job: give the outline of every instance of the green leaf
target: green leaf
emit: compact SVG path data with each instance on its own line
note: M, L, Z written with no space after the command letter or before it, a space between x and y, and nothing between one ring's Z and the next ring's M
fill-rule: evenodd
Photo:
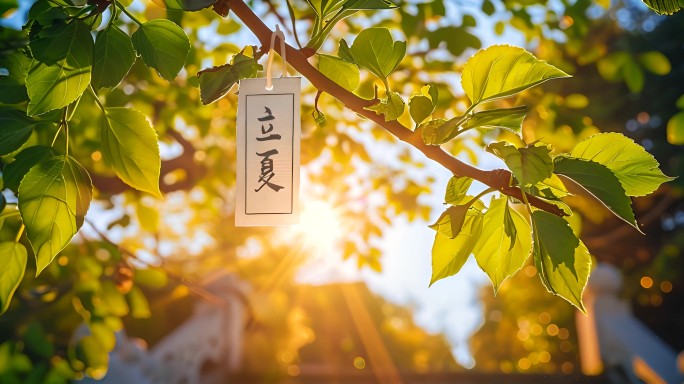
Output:
M671 64L669 60L665 55L660 52L656 51L650 51L640 54L638 57L639 62L640 62L644 69L648 70L648 71L657 75L667 75L671 70Z
M631 202L620 182L613 172L605 166L593 161L568 157L558 157L554 159L554 172L565 176L574 181L581 186L601 202L613 213L620 218L640 231L635 219L631 206Z
M467 192L473 181L473 179L469 177L464 177L452 176L449 181L447 185L445 196L445 201L447 204L456 205L466 196Z
M143 24L132 34L132 39L135 49L142 58L145 64L150 67L156 69L160 76L169 81L173 80L181 70L184 65L190 49L190 43L188 37L180 27L171 21L164 19L154 19Z
M159 180L161 163L157 135L155 131L141 112L129 108L117 107L106 109L100 123L101 131L103 157L107 163L112 165L118 177L127 184L139 190L147 192L160 197Z
M318 54L318 70L330 79L344 88L351 92L355 90L359 85L360 77L359 70L357 66L342 59L330 55Z
M351 53L355 63L369 70L384 81L394 70L403 58L406 51L406 42L402 41L398 41L394 42L389 30L385 28L369 28L361 31L350 48Z
M104 281L102 284L102 289L100 297L102 301L103 309L111 315L120 317L125 316L129 313L129 307L124 295L117 289L113 281Z
M535 264L544 286L552 293L562 297L584 312L586 311L582 302L582 294L588 280L591 268L591 257L586 247L574 234L567 222L561 218L548 212L539 210L532 213L534 243L533 248Z
M683 109L684 109L684 94L682 94L677 100L675 103L678 108Z
M499 128L506 129L517 134L520 132L527 110L527 106L518 106L520 107L487 110L476 113L462 124L462 130L474 128Z
M478 52L467 61L463 68L461 82L463 88L466 94L474 104L499 98L510 96L517 93L551 79L569 77L569 75L555 67L543 61L539 60L530 53L521 48L504 45L494 45Z
M0 76L0 103L15 104L28 100L28 96L25 84L28 71L32 60L20 52L14 52L12 53L0 55L0 68L6 69L6 73Z
M32 146L24 149L15 156L14 161L5 166L3 174L3 179L6 187L16 192L18 191L21 181L29 170L34 166L52 155L52 152L50 148L46 146Z
M507 197L503 196L493 199L483 218L483 228L478 242L473 251L476 261L481 268L491 279L495 292L503 281L517 272L524 264L530 253L532 241L529 225L522 215L509 207Z
M432 274L430 285L441 279L456 274L463 266L472 252L482 231L483 215L475 210L469 210L464 222L461 230L455 238L451 239L437 231L432 250Z
M369 107L365 107L364 109L374 112L379 115L384 115L385 121L390 121L398 119L403 113L405 109L405 102L398 93L391 91L387 92L388 98L380 100L377 104Z
M455 136L452 132L456 129L443 129L447 121L443 119L433 119L423 123L418 126L418 130L420 128L423 141L426 145L440 145L446 142Z
M47 158L36 165L26 174L19 187L18 196L18 204L22 219L25 225L29 241L36 257L36 275L43 271L60 251L65 248L82 225L92 197L92 183L86 169L72 158L61 155Z
M203 70L197 73L199 81L201 102L205 105L215 102L229 92L233 85L242 79L256 77L258 72L263 67L253 58L238 52L233 58L232 63Z
M575 158L579 158L593 161L603 165L613 172L620 182L628 196L644 196L653 192L663 183L674 179L663 174L656 159L641 146L637 144L631 139L619 133L601 133L592 136L578 143L572 151L570 155Z
M91 335L92 335L99 344L102 349L106 351L111 351L114 347L116 343L115 334L113 331L102 322L91 322L89 325Z
M155 4L161 7L169 9L178 10L192 11L196 11L207 8L213 5L218 1L216 0L152 0Z
M354 59L352 55L351 50L348 44L345 39L341 39L339 45L338 52L338 56L344 60L351 63L354 63Z
M458 235L462 228L468 211L471 205L456 205L454 206L450 206L443 212L435 223L428 226L432 229L452 239Z
M52 29L41 39L32 43L32 51L36 56L26 78L26 88L30 100L27 111L28 116L39 115L52 110L62 108L72 103L82 94L90 82L93 50L93 42L89 28L79 21L74 21L65 30ZM51 44L57 47L52 52Z
M106 374L109 361L109 351L103 349L100 342L92 335L81 338L76 345L76 358L82 362L85 366L85 371L88 376L96 380L103 378Z
M23 278L27 261L27 252L25 248L22 244L11 241L0 242L0 314L4 313L7 309L14 293Z
M548 145L540 143L536 143L522 148L518 148L504 141L489 144L486 148L487 151L502 159L513 173L515 177L521 185L535 184L551 177L554 168Z
M431 85L427 85L423 87L422 86L420 94L412 96L409 100L409 111L412 118L417 125L421 123L433 113L435 109L435 105L437 101L437 88Z
M158 269L137 269L134 278L136 284L141 284L153 288L161 288L165 287L168 283L168 277L166 273Z
M6 155L19 149L30 137L36 122L28 117L21 110L4 108L0 110L0 156Z
M307 0L307 2L312 8L316 13L319 16L323 19L325 19L329 16L339 11L346 0Z
M95 89L102 87L112 88L117 86L130 70L135 61L135 52L130 37L116 26L112 25L98 33L94 47L94 60L92 76L92 84Z
M130 309L130 313L133 318L144 319L150 318L151 313L148 300L140 289L134 285L126 295L126 296Z
M623 78L627 86L632 93L639 93L643 89L644 83L644 75L643 71L636 61L630 57L623 62L622 72L623 70Z
M536 196L541 197L548 199L559 199L563 197L570 196L571 194L567 189L560 178L556 174L552 174L549 178L537 183L532 187L532 191Z
M674 145L684 145L684 112L679 112L670 119L667 124L667 138L668 142Z
M681 10L682 6L677 0L642 0L646 5L660 15L671 15Z
M454 26L444 26L431 31L426 32L430 49L437 49L442 43L446 46L446 50L452 55L456 57L460 56L468 49L472 48L477 49L481 48L482 44L479 38L470 32L470 26L465 24L474 20L471 15L464 16L464 24L458 27Z
M366 10L383 9L387 9L398 8L391 1L385 0L346 0L343 5L342 9L347 10Z
M142 230L152 233L157 233L159 229L160 213L156 208L148 206L144 204L139 200L136 205L136 214L139 223Z

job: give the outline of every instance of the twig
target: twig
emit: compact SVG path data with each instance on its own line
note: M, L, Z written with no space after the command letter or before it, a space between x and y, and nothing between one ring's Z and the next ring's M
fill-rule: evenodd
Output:
M369 119L402 141L406 142L425 154L425 156L438 163L457 176L464 176L472 178L507 195L523 200L521 188L509 185L510 171L504 170L485 171L469 165L455 158L437 146L428 146L423 142L420 131L413 131L396 121L384 122L384 116L365 109L374 103L356 96L325 76L309 63L305 54L286 43L287 60L291 66L310 81L318 90L326 92L340 101L349 109ZM272 32L254 12L241 0L228 0L230 8L239 19L256 35L262 46L269 46ZM554 205L528 194L527 200L535 207L560 216L565 216L564 212Z

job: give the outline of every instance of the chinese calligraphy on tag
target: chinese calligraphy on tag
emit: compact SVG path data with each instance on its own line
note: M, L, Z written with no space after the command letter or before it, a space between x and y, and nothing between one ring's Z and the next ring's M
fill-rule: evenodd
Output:
M270 225L293 224L298 221L300 126L300 94L301 80L297 78L273 78L273 90L265 90L265 79L245 79L240 81L237 132L238 153L237 172L236 225Z
M262 158L261 163L261 172L259 178L259 183L262 183L255 190L255 192L259 192L264 186L267 186L276 192L280 191L283 187L269 181L276 175L273 171L273 161L270 157L279 153L277 149L271 149L262 153L257 152L256 154ZM275 120L275 119L270 108L265 107L266 116L256 119L261 122L265 122ZM257 137L256 140L260 141L281 140L281 135L275 133L268 136ZM274 128L272 123L269 123L267 129L263 123L261 126L261 133L265 135L273 131Z

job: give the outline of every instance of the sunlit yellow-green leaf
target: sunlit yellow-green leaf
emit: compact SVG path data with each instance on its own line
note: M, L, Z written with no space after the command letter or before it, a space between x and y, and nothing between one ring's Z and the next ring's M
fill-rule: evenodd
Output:
M18 203L22 218L25 225L29 241L33 249L36 259L37 274L39 274L70 241L82 225L92 197L92 183L86 169L72 158L60 155L48 158L35 165L24 177L19 187Z
M527 107L523 106L519 107L496 109L481 111L476 113L463 123L461 130L465 130L473 128L499 128L506 129L516 134L520 132L522 124L527 112Z
M663 183L674 179L664 175L660 169L657 160L641 146L637 144L631 139L619 133L600 133L592 136L578 143L572 151L570 156L593 161L603 165L612 171L619 180L628 196L642 196L652 193Z
M118 291L113 281L104 281L102 284L102 291L100 297L102 301L103 309L108 313L115 316L126 316L129 312L129 307L124 295Z
M380 100L377 104L364 108L365 109L370 111L374 111L378 115L383 114L385 121L390 121L398 119L403 113L405 109L405 103L399 94L395 92L389 91L387 94L388 98Z
M101 379L106 375L109 359L109 351L103 349L100 343L95 336L89 335L80 339L76 345L76 358L85 364L86 373L91 377L97 380Z
M663 15L663 14L667 15L671 15L681 10L682 6L681 2L678 2L678 0L642 0L648 7L652 9L657 13Z
M565 176L574 181L595 197L617 216L640 231L633 213L631 206L631 202L618 178L612 171L602 164L590 160L568 157L557 157L554 161L554 173Z
M543 284L551 293L562 297L584 312L585 310L582 300L582 294L587 282L591 268L591 257L586 247L574 234L567 221L553 214L539 210L532 213L534 242L533 247L534 261Z
M645 69L652 73L659 75L667 75L671 70L671 64L669 60L665 55L660 52L656 51L650 51L641 54L638 56L638 60Z
M501 141L489 144L486 148L487 151L492 153L503 160L512 172L521 185L535 184L551 177L553 170L553 162L550 156L550 149L547 144L538 143L522 148L517 148L509 143Z
M431 85L428 85L421 88L421 93L414 95L409 99L409 113L416 124L420 124L434 112L437 101L437 88Z
M355 63L369 70L379 78L385 79L392 73L404 56L406 51L406 42L402 41L393 41L392 36L387 28L369 28L361 31L350 48L351 53Z
M667 124L667 139L671 144L678 145L684 145L684 112L679 112L670 119Z
M550 177L534 185L533 189L536 195L550 199L559 199L571 195L571 194L567 189L560 178L557 175L553 174Z
M448 182L445 194L445 203L449 204L454 205L458 204L466 195L470 186L474 180L468 177L464 177L452 176Z
M461 83L466 94L474 104L499 98L510 96L548 80L558 78L571 77L566 73L543 61L539 60L530 53L521 48L504 45L495 45L479 51L469 59L463 67Z
M253 58L238 52L233 58L232 63L205 69L197 73L199 81L201 102L205 105L215 102L229 92L232 87L241 79L256 77L257 74L263 67Z
M450 206L443 212L435 223L429 226L429 227L446 236L452 239L458 235L461 230L466 218L467 213L471 205L456 205L454 206Z
M509 207L507 197L503 196L493 199L488 210L484 213L482 232L478 242L473 251L477 263L490 278L496 291L503 281L517 272L524 264L530 253L532 240L529 225L522 215Z
M7 309L14 293L23 278L27 261L27 252L25 248L22 244L11 241L0 242L0 314L4 313Z
M628 88L632 93L639 93L643 88L645 80L643 70L635 60L630 56L623 64L622 68L624 81Z
M437 231L432 250L432 275L430 285L441 279L454 275L459 271L465 263L472 252L482 231L482 227L483 215L472 208L466 217L460 232L455 238L451 239Z
M118 177L127 184L139 190L148 192L157 196L161 196L159 189L159 179L161 162L156 131L151 126L144 115L138 111L132 109L120 107L106 109L100 121L103 156L106 162L112 165Z
M358 87L360 78L358 66L334 56L319 54L318 57L318 69L327 77L349 91L353 91Z
M151 314L148 300L147 299L140 288L133 286L131 290L126 294L126 298L128 302L130 309L130 313L133 318L137 318L142 319L149 318Z
M42 60L34 59L26 79L26 87L30 101L27 110L29 116L39 115L69 105L83 93L90 82L93 56L93 42L89 28L79 21L73 21L69 26L62 29L50 29L42 39L32 45L32 49Z

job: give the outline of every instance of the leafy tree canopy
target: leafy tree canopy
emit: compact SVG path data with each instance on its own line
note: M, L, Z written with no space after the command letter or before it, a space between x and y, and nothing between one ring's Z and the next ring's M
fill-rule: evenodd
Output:
M31 356L41 370L18 368L7 375L65 380L84 374L96 377L106 373L107 355L123 317L148 317L151 311L142 289L166 288L170 277L197 294L207 294L189 281L226 259L220 252L229 248L230 270L243 271L238 253L249 239L261 239L262 246L272 246L259 229L224 229L233 216L235 96L230 92L240 80L258 76L273 33L257 15L264 12L281 17L281 25L289 25L287 63L308 80L303 107L311 117L304 124L303 163L312 166L307 178L357 224L339 241L345 257L356 256L359 265L380 270L379 252L371 242L396 215L427 219L431 212L417 198L429 190L431 180L403 173L405 167L420 167L427 158L452 175L444 194L447 207L434 224L431 284L457 273L472 254L496 289L530 261L545 288L583 310L582 293L591 269L592 256L571 223L578 210L571 197L581 195L640 232L630 197L649 195L672 178L662 173L655 158L636 142L617 132L600 133L589 118L564 129L555 119L560 108L581 110L590 103L584 95L562 92L578 68L591 64L605 81L621 82L635 95L646 87L646 73L661 76L671 72L669 59L657 51L631 52L609 46L608 38L588 39L594 28L615 28L609 20L588 18L587 9L598 6L587 0L563 1L562 11L547 9L543 1L484 2L477 14L483 17L499 12L507 19L494 25L496 33L515 28L527 41L538 40L538 54L510 45L483 46L475 31L478 20L467 12L458 21L443 1L419 3L379 0L310 0L283 4L221 0L191 1L155 0L155 5L103 0L39 0L31 6L22 31L3 29L0 62L0 154L3 166L0 223L0 311L21 319L23 306L37 306L45 316L63 314L47 335L40 323L12 331L13 337L44 341L73 326L75 317L88 325L91 334L74 342L57 341L58 351L41 349L34 343L1 345L0 353L19 359ZM387 160L366 149L360 136L371 134L378 143L417 149ZM188 244L206 237L205 262L176 264L167 249L197 254ZM474 167L483 152L472 149L476 146L501 160L506 169L486 170ZM668 122L668 139L681 144L681 112ZM671 14L679 10L679 2L645 2L658 13ZM244 274L260 285L268 271L262 266ZM245 33L255 35L260 46L239 45ZM543 23L532 22L536 6L548 13ZM470 191L474 181L485 186L481 193ZM168 220L182 222L184 230L174 227ZM113 216L107 224L91 221ZM219 37L206 39L207 31Z

